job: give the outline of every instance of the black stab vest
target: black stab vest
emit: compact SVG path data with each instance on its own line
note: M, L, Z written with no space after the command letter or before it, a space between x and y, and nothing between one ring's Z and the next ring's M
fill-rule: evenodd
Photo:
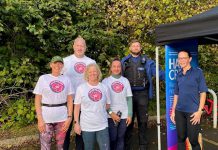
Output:
M141 59L143 58L141 57L140 56L140 60L135 63L131 58L130 58L124 62L124 68L123 73L124 77L125 77L129 80L131 87L135 87L148 88L148 79L147 77L145 65L146 61Z

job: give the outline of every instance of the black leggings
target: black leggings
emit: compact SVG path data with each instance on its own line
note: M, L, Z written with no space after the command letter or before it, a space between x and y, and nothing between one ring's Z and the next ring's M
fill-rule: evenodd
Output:
M189 113L178 111L176 109L175 114L176 128L177 132L178 148L178 150L185 150L185 142L187 137L188 137L190 142L192 146L192 150L201 150L200 145L198 141L198 138L200 130L200 124L192 125L190 121L193 118L189 117L193 114L191 113Z

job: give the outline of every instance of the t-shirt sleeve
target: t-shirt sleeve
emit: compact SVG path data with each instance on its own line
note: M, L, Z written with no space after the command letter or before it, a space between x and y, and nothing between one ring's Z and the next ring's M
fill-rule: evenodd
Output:
M35 87L33 91L34 94L42 95L43 88L41 87L45 87L43 85L43 78L44 77L40 76Z
M107 85L106 79L107 80L106 78L102 80L102 83L105 85Z
M69 78L67 78L68 88L67 95L75 94L75 90L73 86L72 87L72 83Z
M81 104L82 98L82 90L81 86L79 86L76 91L75 97L74 104Z
M128 80L126 78L126 83L127 93L127 97L128 97L132 96L132 92L130 84Z
M204 76L202 70L198 70L200 71L199 74L199 91L200 93L205 92L209 91L208 90Z
M106 93L106 100L107 104L111 104L111 98L110 100L111 95L110 97L110 91L108 87L109 86L104 85L104 86Z
M91 64L92 63L96 64L96 61L95 60L92 60Z

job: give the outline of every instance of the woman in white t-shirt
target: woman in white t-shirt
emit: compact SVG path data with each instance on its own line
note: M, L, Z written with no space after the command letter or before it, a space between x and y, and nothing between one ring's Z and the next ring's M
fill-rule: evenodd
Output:
M109 96L108 87L99 82L101 79L101 72L97 64L89 64L86 69L84 75L84 77L87 82L82 84L77 88L75 97L74 106L74 130L76 134L82 135L84 143L85 150L94 150L96 141L97 141L100 150L108 150L110 149L109 142L108 123L107 118L107 113L106 109L109 108L110 101ZM80 113L81 110L81 115Z
M111 150L124 150L124 140L125 134L127 127L131 122L132 114L132 93L131 89L130 84L127 78L121 76L121 63L119 59L114 59L111 64L110 70L111 74L109 77L105 78L102 82L103 84L107 85L110 91L111 100L110 109L108 109L108 118L109 128L110 142L110 146Z
M51 146L51 140L54 134L55 136L57 149L62 150L67 129L68 130L70 123L72 119L73 103L73 97L74 91L70 81L67 76L61 75L61 71L63 67L63 60L60 56L56 56L51 59L50 65L51 69L51 74L47 74L40 76L38 81L33 92L35 95L35 105L38 122L38 127L40 134L41 150L50 150Z

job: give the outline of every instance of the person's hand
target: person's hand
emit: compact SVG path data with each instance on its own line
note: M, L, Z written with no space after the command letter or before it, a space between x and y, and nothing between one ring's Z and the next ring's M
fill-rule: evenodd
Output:
M175 117L175 111L172 111L171 115L170 116L171 121L175 124L176 124Z
M120 122L120 118L117 114L116 115L113 111L111 115L110 115L114 122Z
M76 134L81 135L81 129L79 123L75 123L74 126L74 130Z
M43 119L38 119L38 129L40 133L42 133L46 131L46 127Z
M202 116L202 111L198 111L194 113L189 117L191 117L193 118L189 121L193 124L192 125L200 124L201 114Z
M72 120L72 117L71 117L67 118L67 119L64 123L62 127L62 131L67 132L68 129Z
M132 120L132 118L128 116L126 120L126 125L129 126L131 124Z

